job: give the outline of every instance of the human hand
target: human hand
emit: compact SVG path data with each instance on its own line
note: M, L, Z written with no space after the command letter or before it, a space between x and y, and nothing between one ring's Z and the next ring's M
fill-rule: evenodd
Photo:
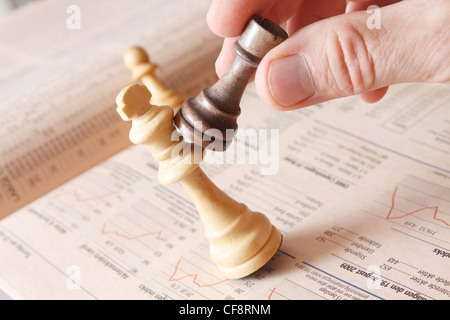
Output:
M255 84L259 95L263 101L280 110L290 110L312 105L332 99L360 94L366 102L377 102L384 96L390 85L411 82L450 83L450 0L349 0L347 5L345 0L213 0L207 16L208 25L214 33L225 38L222 50L216 62L217 75L222 76L234 60L235 54L232 49L232 44L242 32L249 18L254 14L259 14L279 24L287 23L287 31L290 37L280 45L270 51L261 62L255 75ZM368 20L372 15L365 11L369 5L377 5L379 25L370 25Z

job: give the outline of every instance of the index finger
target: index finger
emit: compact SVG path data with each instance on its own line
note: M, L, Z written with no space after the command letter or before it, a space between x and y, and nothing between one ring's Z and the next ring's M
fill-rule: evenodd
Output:
M267 12L268 12L278 0L214 0L211 5L207 14L207 22L210 29L219 36L226 38L239 36L243 31L250 17L255 14L259 14L263 16Z

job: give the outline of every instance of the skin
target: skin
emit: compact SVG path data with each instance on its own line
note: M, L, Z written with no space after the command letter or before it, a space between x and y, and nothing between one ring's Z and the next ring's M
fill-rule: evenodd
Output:
M236 56L231 45L242 32L249 18L254 14L259 14L285 26L289 36L287 40L269 52L261 62L255 76L255 85L261 99L269 105L279 110L290 110L312 105L329 100L359 94L368 103L380 101L387 92L390 85L411 82L450 83L450 0L348 0L304 0L213 0L207 15L208 26L216 34L224 38L223 48L216 62L216 70L219 77L224 74ZM380 15L381 28L369 29L367 22L370 15L366 10L371 5L376 5L381 8ZM285 78L280 70L286 70Z

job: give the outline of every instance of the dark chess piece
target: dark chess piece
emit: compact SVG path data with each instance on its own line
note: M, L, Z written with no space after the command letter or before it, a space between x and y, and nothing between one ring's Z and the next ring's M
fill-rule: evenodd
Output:
M237 119L241 112L240 103L243 94L248 83L253 76L260 62L266 53L286 39L288 35L282 28L271 21L256 15L251 18L239 40L234 45L234 49L237 55L233 63L225 75L209 88L204 88L196 97L192 97L186 100L174 118L174 124L183 137L185 141L200 145L205 148L221 151L225 150L233 139L238 126Z

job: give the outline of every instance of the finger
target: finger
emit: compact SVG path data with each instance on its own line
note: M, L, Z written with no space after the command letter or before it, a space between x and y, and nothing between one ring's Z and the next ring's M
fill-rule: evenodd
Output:
M263 15L271 9L277 0L225 0L227 1L219 0L214 0L210 6L206 17L209 28L216 34L221 37L227 38L239 36L242 32L246 24L252 15L257 14Z
M210 7L207 16L208 25L214 33L226 38L223 44L222 49L216 61L216 74L220 77L226 72L236 56L232 46L242 32L251 16L254 14L261 14L264 18L269 19L278 24L284 23L296 10L301 4L303 0L280 0L266 1L236 1L230 0L228 1L214 1Z
M370 103L374 103L379 101L385 96L387 92L389 87L387 86L381 88L366 92L362 93L361 96L361 97L365 102Z
M307 26L301 29L266 55L256 73L256 87L261 99L277 108L287 110L306 106L341 97L353 95L380 89L377 94L383 93L381 89L392 84L407 82L450 82L450 46L450 34L447 20L450 4L447 0L430 0L426 2L419 0L411 0L397 3L380 9L381 24L380 28L370 29L367 24L368 14L361 11L329 18Z
M345 10L345 0L336 0L330 3L329 0L307 0L303 1L293 0L278 0L273 6L264 16L278 24L285 22L289 18L296 12L294 26L295 24L294 31L306 24L335 15L343 13ZM233 44L239 37L225 38L220 54L216 61L216 72L219 77L223 76L233 61L236 55L232 47ZM223 1L216 5L223 5ZM235 18L238 19L242 18L242 15ZM289 23L290 27L293 25L291 21ZM212 6L213 10L218 10Z
M234 37L232 38L226 38L223 43L221 52L220 53L216 60L215 66L217 75L220 78L224 75L231 65L234 60L236 56L236 54L233 48L233 46L234 42L238 40L239 37Z
M373 6L384 7L404 0L349 0L347 5L346 10L347 13L352 12L364 10L364 11L368 9L368 7Z
M270 8L262 11L266 11L263 15L265 19L269 19L279 25L285 22L297 9L301 5L302 1L296 0L279 0ZM225 39L223 44L222 49L216 61L216 74L220 77L226 72L234 60L236 56L233 48L233 44L239 37L239 35L234 37L228 38ZM239 15L231 21L236 21L239 19L246 19L247 15ZM256 9L248 7L249 10L254 9L248 12L252 12ZM217 5L223 5L223 0ZM218 10L213 7L212 6L213 10ZM249 21L245 21L246 24ZM229 23L226 24L228 27Z
M346 13L352 12L364 10L364 11L368 10L371 6L384 7L401 1L403 0L350 0L346 8ZM374 103L379 101L385 96L387 92L389 87L382 87L384 88L377 89L363 93L361 97L365 102L370 103Z
M305 0L278 0L268 11L264 13L264 18L270 19L277 24L282 25L287 21L293 16L295 12L297 12L302 5ZM344 0L338 0L341 1L346 1Z
M303 27L312 23L337 15L341 14L345 12L346 4L346 0L335 0L331 1L327 0L304 0L301 6L295 13L289 21L287 33L291 34Z

